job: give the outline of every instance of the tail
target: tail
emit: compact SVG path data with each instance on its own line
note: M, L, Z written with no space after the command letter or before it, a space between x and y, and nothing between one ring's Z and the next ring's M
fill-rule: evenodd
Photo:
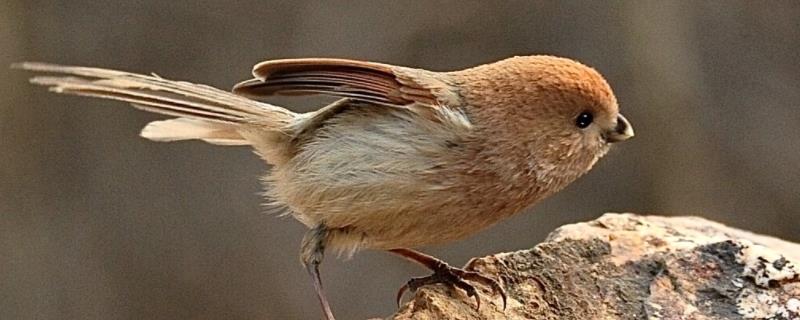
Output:
M177 117L174 119L150 122L141 132L142 137L156 141L172 141L196 139L219 145L248 145L252 143L241 135L242 130L257 127L262 130L280 132L287 129L296 115L283 108L256 101L208 86L164 79L156 75L144 75L105 69L84 67L64 66L43 63L26 62L12 65L13 68L42 72L61 74L67 76L37 76L31 79L31 83L49 87L53 92L118 100L132 103L134 107L147 111Z

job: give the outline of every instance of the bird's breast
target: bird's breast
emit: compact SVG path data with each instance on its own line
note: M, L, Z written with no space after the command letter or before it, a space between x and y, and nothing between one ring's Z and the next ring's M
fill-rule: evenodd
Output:
M495 177L471 168L466 159L469 140L465 133L470 129L455 127L454 121L463 121L456 116L445 115L449 120L408 110L385 107L373 107L348 110L325 122L286 164L276 167L267 179L269 194L273 201L290 209L292 215L309 227L322 222L331 228L340 228L352 234L347 241L362 241L362 246L380 248L421 245L448 241L464 237L495 222L517 208L517 200L509 202L502 193L502 183Z

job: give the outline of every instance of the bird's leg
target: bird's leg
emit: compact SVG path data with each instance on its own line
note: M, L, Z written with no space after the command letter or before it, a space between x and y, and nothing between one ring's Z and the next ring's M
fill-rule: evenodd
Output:
M301 260L307 271L312 278L313 285L324 313L327 320L335 320L328 302L323 291L319 270L319 266L324 256L324 252L328 236L328 229L322 223L308 231L302 240L301 249Z
M394 249L389 251L421 265L433 271L432 275L425 277L417 278L413 278L400 288L397 295L397 302L399 307L402 296L406 290L413 292L422 286L432 284L440 283L450 285L464 290L469 297L474 297L476 301L476 309L480 309L480 299L475 288L465 281L472 281L480 283L490 287L494 293L498 294L502 297L503 303L503 309L505 309L507 297L505 291L496 280L487 277L477 272L453 267L449 265L445 262L434 257L415 250L404 248Z

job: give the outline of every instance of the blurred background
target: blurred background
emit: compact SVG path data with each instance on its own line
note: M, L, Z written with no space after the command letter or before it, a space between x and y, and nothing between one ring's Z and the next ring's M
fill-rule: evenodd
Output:
M800 2L707 2L351 1L43 1L3 0L0 4L0 139L0 319L317 319L321 315L308 278L298 262L298 247L305 229L293 219L271 216L261 205L259 177L269 169L247 148L223 148L197 142L153 143L137 137L146 122L160 118L115 102L55 95L27 84L28 73L5 68L12 62L28 60L119 68L229 88L238 81L248 79L251 66L264 59L315 56L357 58L439 70L458 69L515 55L542 53L572 57L600 69L615 89L622 110L636 128L636 138L617 147L590 174L539 206L458 243L424 249L459 266L471 257L532 247L559 225L592 219L607 211L670 215L697 215L754 231L800 242ZM328 257L322 268L326 289L338 317L351 320L392 314L396 289L411 277L428 272L386 253L366 251L347 261ZM321 104L325 99L273 100L301 111Z

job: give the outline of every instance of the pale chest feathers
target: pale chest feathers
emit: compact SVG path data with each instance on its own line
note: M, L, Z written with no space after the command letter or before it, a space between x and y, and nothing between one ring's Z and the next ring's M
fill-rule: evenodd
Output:
M480 145L482 137L476 134L476 125L460 110L427 107L406 109L372 106L349 109L325 120L306 141L301 141L294 156L286 163L275 167L267 179L269 195L277 204L288 207L297 219L309 226L321 223L350 232L340 245L384 248L421 245L458 239L492 224L523 209L551 192L544 190L567 182L553 180L560 163L538 161L530 154L512 158L491 156L483 158L482 154L494 148ZM473 226L469 228L452 228L454 223Z
M324 220L329 224L347 225L365 217L374 216L361 211L408 210L422 202L419 197L448 187L446 181L424 178L432 175L457 157L457 149L471 130L471 124L460 111L444 109L418 108L403 109L387 107L371 106L351 108L325 120L306 141L300 141L296 153L290 161L275 168L268 180L272 182L271 193L275 200L289 206L303 223L312 224Z

